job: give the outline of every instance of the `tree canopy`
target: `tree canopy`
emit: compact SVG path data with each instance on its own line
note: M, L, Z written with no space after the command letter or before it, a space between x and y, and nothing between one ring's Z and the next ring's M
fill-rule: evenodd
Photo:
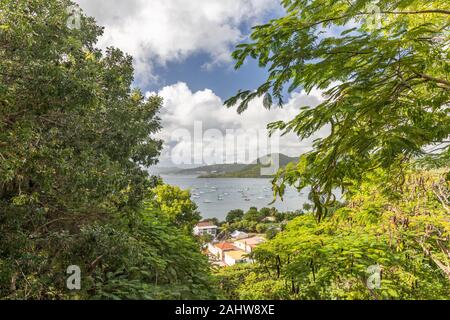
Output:
M229 106L236 105L241 113L252 99L262 95L265 108L283 104L284 91L321 89L325 99L317 106L299 106L299 113L292 121L271 123L269 129L293 132L303 139L328 126L331 134L315 141L313 150L281 170L273 181L275 195L283 196L286 184L295 185L299 190L309 186L314 212L279 212L270 208L231 211L221 228L224 234L237 230L268 233L269 240L255 248L250 255L256 264L222 269L212 278L208 258L201 253L201 239L194 238L190 230L201 219L189 192L163 184L160 178L150 176L145 168L156 163L163 143L154 137L161 127L158 115L163 100L157 96L145 97L133 82L133 59L115 47L102 51L95 46L103 31L93 19L81 13L79 29L68 24L74 2L67 0L2 0L0 10L0 299L213 299L220 295L217 288L232 299L447 299L450 288L450 203L449 26L450 2L442 0L380 0L375 4L367 0L283 0L287 15L254 28L250 42L239 45L233 55L239 68L250 56L269 69L268 80L255 91L242 91L225 103ZM83 284L77 292L66 287L67 266L79 266ZM367 285L369 268L378 269L380 285L374 289ZM342 188L342 203L334 200L334 189Z
M450 237L449 208L440 199L448 197L449 183L445 171L418 172L407 171L405 185L389 198L379 186L389 184L390 177L379 170L366 176L362 184L355 183L350 187L351 193L347 206L340 208L331 216L318 223L312 214L305 214L291 221L286 228L272 239L258 246L251 256L258 262L253 266L237 266L217 273L217 277L228 298L236 299L382 299L447 299L450 288L449 250L448 246ZM368 284L372 270L379 270L378 286L370 288Z
M217 278L228 297L240 299L447 299L450 286L450 221L450 176L449 41L450 5L449 1L391 0L370 1L366 0L283 0L287 15L254 28L249 42L239 45L233 55L238 69L249 58L257 59L260 65L270 70L267 81L254 91L241 91L225 103L229 107L238 105L237 112L244 112L252 98L263 97L263 107L283 106L284 93L302 89L308 92L316 88L323 92L323 101L317 106L299 106L299 114L291 121L270 123L269 129L293 132L304 140L326 126L330 134L314 141L313 150L302 155L297 164L289 164L280 170L273 182L275 194L283 197L286 183L299 188L311 187L309 197L315 212L299 216L251 253L257 264L250 266L238 266L218 272ZM342 204L336 201L334 194L336 188L342 189ZM376 286L368 285L374 274L379 278Z
M167 185L160 185L151 190L154 198L150 202L151 208L160 214L170 223L178 227L185 229L188 233L192 233L194 226L200 221L201 217L200 213L197 210L197 206L191 199L191 195L189 191L182 190L178 187Z
M331 194L334 188L339 187L346 190L348 179L360 179L364 173L379 168L390 168L410 160L426 159L429 166L441 166L450 163L450 129L449 98L450 86L449 41L450 3L443 0L381 0L375 3L368 0L307 0L284 0L285 16L253 28L250 41L239 45L233 54L238 69L249 58L257 59L261 67L266 67L270 71L267 80L255 91L241 91L225 103L230 107L238 104L238 112L243 112L253 98L264 96L264 106L269 109L274 103L282 107L285 89L290 92L300 89L310 92L314 88L322 90L324 101L317 106L301 106L298 114L293 120L276 122L269 125L269 129L295 133L303 140L325 127L329 128L331 134L315 141L313 150L302 157L299 167L292 166L278 174L276 194L283 195L285 183L294 184L300 188L312 185L311 196L316 208L319 220L326 212L321 208L335 200Z
M63 0L32 0L28 1L2 0L0 6L0 299L204 299L214 297L215 291L210 285L208 260L201 253L197 241L180 227L164 218L164 214L170 215L174 201L154 198L149 190L161 182L150 176L144 168L157 162L162 143L153 136L161 127L157 114L162 104L162 98L155 96L145 98L139 89L133 89L133 59L116 48L109 48L103 52L95 46L102 30L91 17L80 15L80 28L73 28L67 23L74 2ZM66 286L66 270L71 264L81 268L81 289L72 293ZM186 194L174 188L181 201L186 201ZM187 203L187 212L194 208L192 203Z
M231 223L239 221L244 217L244 211L240 209L237 209L229 211L226 217L226 222Z

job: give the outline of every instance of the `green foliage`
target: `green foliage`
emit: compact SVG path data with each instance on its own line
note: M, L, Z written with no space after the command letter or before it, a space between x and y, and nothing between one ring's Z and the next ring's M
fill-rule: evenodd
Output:
M236 230L253 233L258 233L260 234L268 232L269 235L273 235L283 228L283 225L287 222L297 217L302 213L301 211L293 212L280 212L275 208L263 208L259 210L252 206L246 213L239 209L230 211L227 216L226 223L222 224L221 228L224 233L230 233Z
M206 171L211 173L201 175L200 178L262 178L269 177L261 174L262 169L268 167L270 163L273 165L272 157L277 156L278 158L278 166L283 167L290 163L294 163L299 159L294 157L290 157L283 154L271 154L258 159L254 163L246 165L236 164L226 165L220 165L226 167L224 168L218 167L219 165L215 165L199 168L194 170L197 172ZM221 173L212 173L213 171L217 171ZM194 169L189 169L192 173ZM185 172L186 170L182 171Z
M345 190L349 179L361 179L365 173L380 167L388 169L410 160L426 158L427 164L440 166L448 164L450 157L450 147L448 140L450 133L449 96L450 88L449 26L450 2L442 0L408 0L404 1L380 0L376 5L380 12L378 17L370 7L373 3L368 0L347 1L343 0L283 0L287 15L253 28L250 42L239 45L233 54L238 69L249 58L257 59L261 67L269 68L269 77L256 91L242 91L226 102L226 106L238 105L238 112L243 112L253 98L264 96L264 106L269 107L274 99L279 106L283 105L283 90L286 86L290 92L301 88L308 92L315 88L324 91L324 101L316 107L301 106L299 113L292 121L271 123L269 129L293 132L303 139L310 137L324 127L330 127L330 136L315 141L313 150L303 156L298 166L291 165L280 172L274 180L275 193L283 196L285 184L295 184L300 189L311 184L311 197L316 210L316 218L320 220L329 213L325 208L333 203L332 191L338 187Z
M253 269L251 265L247 264L237 264L230 267L218 269L214 274L218 286L227 299L236 300L241 298L238 292L238 288L239 288Z
M155 95L146 99L138 89L131 89L133 82L132 58L114 48L108 48L104 54L94 46L102 31L90 17L81 16L81 29L67 28L69 0L34 0L26 1L2 0L0 6L0 299L159 299L201 299L213 297L214 291L209 285L209 266L196 241L180 228L195 219L195 208L186 199L187 193L164 186L157 188L163 199L149 197L149 190L160 181L150 177L143 167L156 164L162 142L151 137L161 128L157 113L163 100ZM66 268L71 265L79 265L82 271L82 290L73 293L66 289ZM174 208L181 208L186 216L173 217ZM171 223L165 217L183 220ZM143 208L145 198L148 204Z
M280 230L276 227L272 226L266 229L265 235L266 239L270 240L274 238L279 232Z
M191 236L184 234L178 229L160 222L156 216L144 215L142 221L127 232L122 235L121 239L113 239L108 235L108 246L113 249L119 246L112 241L120 241L125 251L120 251L110 256L111 260L101 264L91 276L93 280L93 287L86 290L96 298L109 299L214 299L215 291L211 284L211 280L209 276L209 264L206 257L201 254L197 243ZM85 250L86 246L82 243L79 249ZM86 261L88 261L100 253L97 252ZM81 255L81 251L74 255Z
M226 221L227 223L231 223L236 222L242 219L244 215L244 214L243 210L239 209L235 209L237 210L232 210L229 212L228 213L226 217Z
M258 209L254 207L251 207L244 215L244 220L249 221L260 222L265 216L264 217L264 212L258 211Z
M109 224L93 224L82 227L79 233L70 233L65 230L51 232L46 237L31 244L27 251L27 256L19 260L14 260L14 256L8 255L0 260L2 266L0 286L2 298L13 299L17 298L24 299L85 299L89 298L100 299L207 299L214 298L214 293L209 276L209 265L206 257L201 254L197 242L190 236L178 229L160 221L158 217L145 214L133 219L133 228L125 221L115 221ZM66 274L64 269L70 265L79 265L82 269L82 290L72 293L65 289ZM32 247L44 244L45 250ZM10 288L10 279L14 279L14 288ZM0 237L3 243L4 237Z
M30 208L44 210L47 216L56 217L60 211L69 210L75 215L88 211L99 215L119 207L134 207L140 202L146 189L150 186L148 175L140 166L155 164L162 143L150 137L161 128L156 115L163 101L158 97L144 98L139 91L130 89L133 78L132 58L113 48L108 49L104 57L94 44L103 31L91 19L83 17L81 30L66 28L68 1L3 1L0 16L1 24L9 27L0 34L0 55L2 62L0 76L0 141L1 147L0 182L0 196L12 203Z
M149 210L154 210L160 214L170 223L191 233L194 226L199 222L201 218L200 214L197 210L197 205L192 201L190 191L182 190L179 187L167 185L160 185L152 189L154 200L149 202Z
M273 180L275 194L283 197L286 184L293 185L299 190L310 187L310 200L315 212L297 217L272 239L256 248L252 256L259 262L243 275L236 270L226 269L221 277L234 284L226 291L229 296L246 299L447 299L450 291L449 246L449 195L448 164L450 159L449 72L449 25L450 3L442 0L423 1L419 0L394 1L382 0L377 2L378 18L369 0L344 1L318 0L283 0L287 15L254 28L249 42L239 45L233 55L238 69L249 58L257 59L260 65L269 69L267 81L254 91L241 91L225 103L229 107L238 105L238 113L243 112L253 98L264 96L263 107L270 108L274 102L282 107L285 86L291 92L298 89L323 91L324 101L317 106L300 106L300 112L293 120L269 124L269 129L296 133L300 139L308 138L327 126L331 134L314 142L313 150L301 156L297 164L287 164ZM381 288L369 290L367 268L374 265L381 267ZM333 193L339 187L347 201L345 205L338 203ZM430 171L411 171L410 167L426 168ZM251 220L258 221L257 212L251 211Z
M448 200L450 193L450 184L446 171L424 172L408 172L403 186L397 190L390 189L391 177L379 170L374 174L367 175L363 184L354 183L350 188L352 196L348 200L347 206L339 209L332 215L318 223L313 215L302 215L288 224L286 230L280 233L273 239L257 247L253 253L258 263L242 277L233 270L224 270L220 276L229 283L239 275L241 285L236 285L226 291L229 296L245 299L447 299L450 288L449 249L450 231ZM368 266L378 265L381 269L381 288L368 289L367 282L369 275Z

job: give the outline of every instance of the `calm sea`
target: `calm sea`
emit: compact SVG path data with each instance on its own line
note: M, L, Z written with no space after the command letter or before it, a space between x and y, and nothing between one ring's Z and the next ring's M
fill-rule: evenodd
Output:
M208 179L198 178L191 176L178 176L162 175L164 182L173 185L178 186L183 189L191 189L192 200L196 202L203 217L206 218L217 218L223 221L229 211L235 209L241 209L245 211L252 207L256 207L259 209L265 207L274 207L281 211L294 211L302 208L303 204L307 202L307 190L300 194L294 188L288 188L283 201L279 199L272 205L268 205L273 199L270 179L263 179L219 178Z

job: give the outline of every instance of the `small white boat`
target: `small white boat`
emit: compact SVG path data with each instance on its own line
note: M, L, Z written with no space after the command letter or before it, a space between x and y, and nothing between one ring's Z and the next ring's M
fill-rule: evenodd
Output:
M204 200L203 202L207 204L210 203L212 203L212 201L210 200Z

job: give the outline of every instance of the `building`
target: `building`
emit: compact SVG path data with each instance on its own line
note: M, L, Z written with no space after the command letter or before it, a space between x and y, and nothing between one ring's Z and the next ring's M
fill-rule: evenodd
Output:
M254 237L242 239L234 241L234 246L247 253L251 253L255 247L264 242L265 242L265 239L261 236L254 236Z
M227 266L232 266L239 263L244 263L251 262L249 258L247 257L247 253L241 250L233 250L231 251L226 251L224 254L224 261Z
M209 243L205 249L204 253L209 255L210 261L211 264L222 267L227 266L232 266L241 263L253 263L253 261L249 256L249 255L257 245L258 245L266 240L263 236L254 236L243 239L235 239L234 242L230 241L215 242ZM201 223L195 227L198 229L194 231L200 234L203 232L214 232L212 231L204 231L216 226ZM238 232L236 236L242 236L246 233Z
M247 238L250 236L247 233L240 231L237 230L230 234L231 238L236 239L242 239Z
M214 238L217 234L218 226L214 225L215 224L210 221L202 221L204 222L199 222L194 228L193 232L195 233L193 234L198 236L208 234L213 236Z
M224 259L225 252L229 251L238 250L232 243L228 242L221 242L216 244L210 243L208 245L208 249L211 254L215 256L218 260L223 261Z

